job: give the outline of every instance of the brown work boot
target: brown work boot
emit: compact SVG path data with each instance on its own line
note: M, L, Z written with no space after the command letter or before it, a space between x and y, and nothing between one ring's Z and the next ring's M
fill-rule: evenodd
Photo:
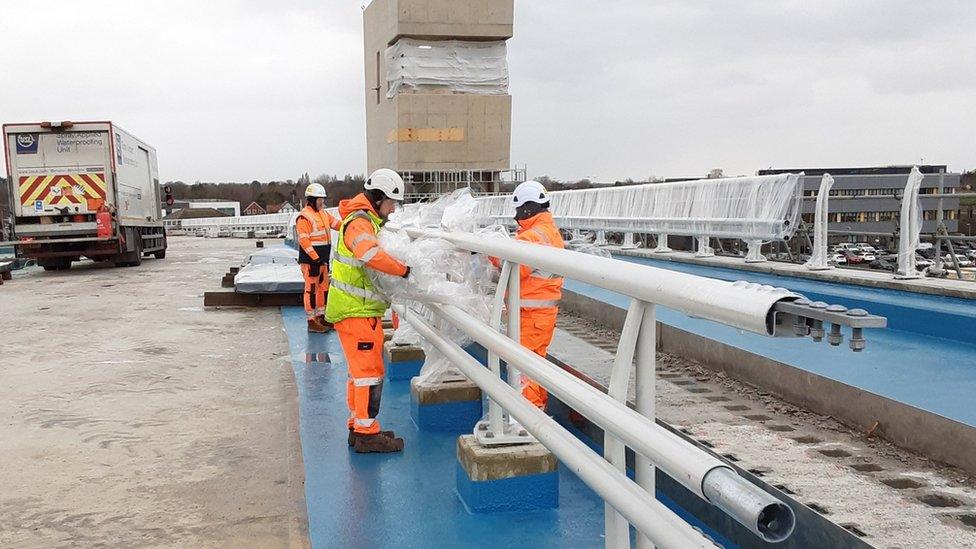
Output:
M399 452L403 450L404 442L402 438L390 438L386 437L381 434L371 435L363 435L357 434L355 438L354 447L355 452L360 453L386 453Z
M317 318L311 318L307 320L308 328L308 332L313 333L325 333L329 330L325 325L321 324Z
M355 441L358 435L350 427L349 431L348 442L348 446L352 447L355 443ZM396 438L395 432L391 430L386 431L381 431L378 435L384 436L391 439ZM361 435L364 436L370 436L368 435Z
M333 327L332 323L328 322L323 315L319 315L316 319L319 323L325 327L326 331L330 331L334 328Z

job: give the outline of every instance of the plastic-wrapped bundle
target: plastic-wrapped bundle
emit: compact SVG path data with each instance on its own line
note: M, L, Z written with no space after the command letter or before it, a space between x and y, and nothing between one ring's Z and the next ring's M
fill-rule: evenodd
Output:
M919 192L923 177L916 165L910 172L903 195L901 206L899 243L898 252L898 263L896 276L900 278L914 278L919 276L916 267L916 253L920 240L920 233L922 228L921 207L919 197Z
M705 235L714 237L768 240L779 240L789 238L796 229L800 206L802 174L778 174L763 176L714 179L552 192L550 209L557 222L564 228L626 232L660 233L691 236ZM514 206L509 196L478 198L477 218L483 223L511 219L514 214Z
M451 40L441 41L425 41L402 38L385 51L387 70L388 98L392 98L404 88L417 89L445 89L455 92L483 94L508 94L508 71L505 41L479 42Z
M829 269L827 248L828 238L828 218L829 196L834 180L832 176L826 173L822 177L816 202L816 211L813 248L810 259L805 263L805 267L812 270L824 270Z
M491 280L494 270L485 257L456 249L447 241L434 238L411 240L404 230L382 230L379 236L380 246L412 268L407 280L366 269L373 284L393 301L406 304L411 314L421 314L435 325L449 339L463 347L471 343L464 333L437 319L424 307L425 303L452 304L485 322L489 321ZM471 213L476 204L468 191L464 189L441 198L430 204L400 210L391 222L401 227L435 227L453 231L474 229ZM458 375L450 361L426 341L419 341L427 356L420 375L421 381L437 381ZM394 338L407 341L414 336L406 332Z

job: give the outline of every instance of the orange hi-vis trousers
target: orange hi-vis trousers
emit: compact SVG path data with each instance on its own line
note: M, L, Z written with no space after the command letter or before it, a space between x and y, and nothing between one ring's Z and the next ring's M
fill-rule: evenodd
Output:
M379 412L384 376L383 346L384 338L381 318L347 318L334 324L334 328L338 334L348 366L349 379L347 383L347 402L350 412L348 426L359 434L376 434L380 432L380 423L376 418Z
M320 316L324 316L329 285L329 272L327 267L318 265L300 264L305 283L304 296L304 305L308 319L312 319Z
M522 308L520 312L520 337L522 345L542 357L546 358L548 348L553 338L558 310L557 306L549 308ZM548 397L547 391L540 385L523 374L521 378L522 395L540 409L545 410Z

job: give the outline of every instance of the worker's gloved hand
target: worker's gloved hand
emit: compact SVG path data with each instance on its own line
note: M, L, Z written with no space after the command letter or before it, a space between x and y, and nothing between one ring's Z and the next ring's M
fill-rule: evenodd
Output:
M406 266L406 270L403 275L400 276L404 279L406 279L409 277L411 270L412 269L408 266Z
M309 272L310 276L314 277L318 277L321 272L321 263L313 263L309 265Z
M329 257L320 254L318 260L318 265L323 266L328 266L329 261Z

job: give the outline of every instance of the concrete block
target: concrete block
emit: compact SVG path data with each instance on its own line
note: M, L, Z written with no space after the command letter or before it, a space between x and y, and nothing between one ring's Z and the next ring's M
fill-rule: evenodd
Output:
M460 498L471 513L487 513L540 510L558 508L558 462L553 454L540 444L488 447L478 445L473 434L458 436L457 449L456 488Z
M481 390L473 383L467 380L438 383L421 383L416 376L411 381L411 417L420 430L429 431L461 433L471 432L482 416L482 407Z
M408 380L418 375L425 359L425 355L423 351L419 346L411 345L396 345L389 341L384 342L384 354L386 374L387 379L394 381Z

